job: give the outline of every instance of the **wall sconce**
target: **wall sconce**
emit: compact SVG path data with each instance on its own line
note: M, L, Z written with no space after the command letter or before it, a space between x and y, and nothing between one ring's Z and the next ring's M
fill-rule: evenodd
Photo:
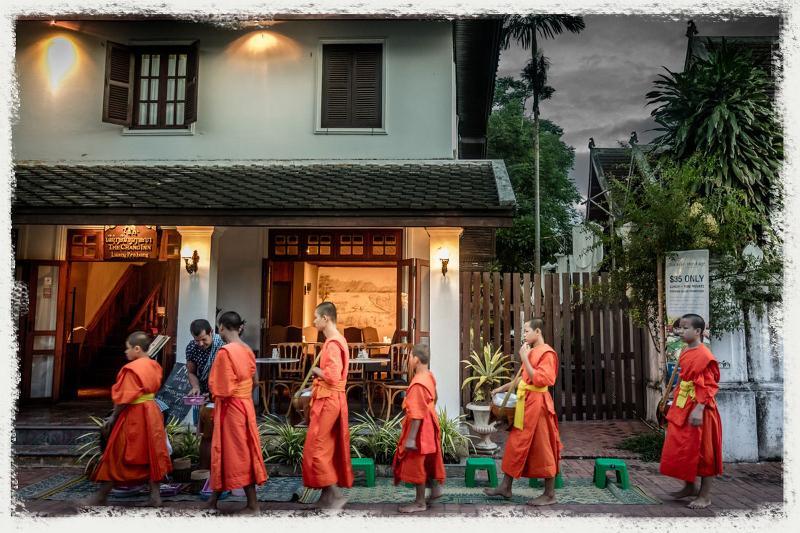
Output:
M447 272L448 268L449 258L449 250L443 246L438 249L438 258L441 263L441 268L443 276L445 276Z
M191 275L197 273L198 269L199 257L197 250L191 252L189 246L184 246L181 251L181 257L184 258L186 271Z

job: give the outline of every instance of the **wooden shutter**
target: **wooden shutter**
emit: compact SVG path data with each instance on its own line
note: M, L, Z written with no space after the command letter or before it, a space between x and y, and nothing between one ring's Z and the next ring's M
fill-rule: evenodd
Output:
M321 127L326 128L349 127L351 122L352 65L352 54L349 45L324 45L323 51L322 115L321 120Z
M104 242L102 230L69 229L67 233L67 244L68 242L67 257L69 261L103 261L103 256Z
M378 44L358 46L353 55L352 112L352 127L361 128L378 128L382 126L381 113L382 109L381 72L382 46Z
M135 62L131 49L126 46L108 41L106 47L106 63L102 121L126 126L130 126L132 121L134 77L134 68Z
M185 113L185 124L187 125L196 122L197 118L198 96L198 78L199 56L198 44L194 43L189 50L187 60L187 71Z

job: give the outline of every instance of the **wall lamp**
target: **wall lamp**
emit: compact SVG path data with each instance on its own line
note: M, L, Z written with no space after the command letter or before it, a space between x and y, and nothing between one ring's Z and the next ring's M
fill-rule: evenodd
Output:
M186 271L191 275L196 274L198 270L199 256L197 250L191 252L189 246L184 246L181 251L181 257L184 258Z
M441 268L443 276L445 276L447 272L449 260L449 253L448 249L444 247L440 247L438 250L438 258L441 263Z

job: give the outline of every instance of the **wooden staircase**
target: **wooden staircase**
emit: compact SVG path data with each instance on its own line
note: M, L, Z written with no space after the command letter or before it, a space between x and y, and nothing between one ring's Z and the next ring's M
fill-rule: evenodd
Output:
M117 372L127 361L124 355L126 337L131 332L141 330L153 334L163 333L164 326L158 314L158 308L166 306L166 289L169 263L163 262L153 262L142 265L132 265L128 267L108 296L88 326L82 356L79 362L80 370L79 383L81 388L107 387L114 382Z

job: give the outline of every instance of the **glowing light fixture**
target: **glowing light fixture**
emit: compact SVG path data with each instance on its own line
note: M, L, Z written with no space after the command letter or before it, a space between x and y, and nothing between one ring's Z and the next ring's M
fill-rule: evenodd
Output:
M199 260L199 255L197 250L192 251L188 245L184 245L181 250L181 257L184 258L186 271L191 275L197 273Z
M55 37L47 44L46 55L46 61L51 90L55 91L59 86L65 77L74 66L77 59L77 52L74 44L68 39L64 37Z
M445 247L440 247L437 254L439 259L441 263L441 267L443 276L445 276L447 272L449 260L449 250Z

